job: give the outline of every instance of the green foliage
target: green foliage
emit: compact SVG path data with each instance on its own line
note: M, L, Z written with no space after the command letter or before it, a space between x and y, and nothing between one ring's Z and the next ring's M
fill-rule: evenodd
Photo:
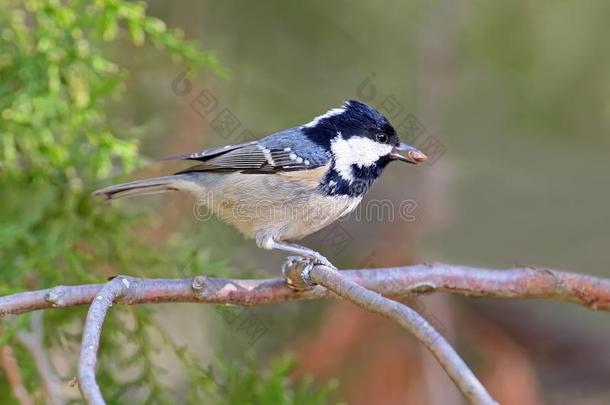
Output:
M5 4L0 13L3 27L0 38L0 77L0 158L2 175L0 189L5 201L1 215L0 236L2 293L13 287L24 288L26 279L33 278L41 285L48 285L59 279L68 282L93 280L92 266L110 262L114 273L137 268L137 258L132 257L135 249L126 249L126 218L114 210L104 210L87 195L99 179L107 177L113 169L117 172L129 171L143 162L138 156L138 141L132 129L114 123L104 112L109 98L120 94L127 72L103 56L105 43L127 37L138 47L147 40L158 48L167 48L174 59L184 61L191 69L206 68L223 73L212 54L199 51L194 45L180 39L180 32L168 30L162 21L146 15L144 4L121 1L72 1L66 2L37 0Z
M141 220L95 200L89 193L107 177L132 170L144 163L138 152L137 131L130 125L113 120L107 113L109 106L123 91L128 72L108 57L115 44L135 49L149 44L169 54L175 62L183 64L190 70L207 69L222 77L227 75L212 53L199 50L195 44L185 41L179 31L168 29L163 21L147 15L145 3L120 0L8 0L0 4L0 195L2 199L0 214L0 294L4 295L29 289L46 288L59 284L99 282L109 275L122 274L153 276L177 267L187 252L195 249L188 242L180 241L180 249L155 250L155 254L130 231ZM173 392L163 381L164 374L155 361L155 353L173 347L167 338L163 347L150 336L155 331L163 332L155 323L151 308L138 307L125 311L112 311L105 325L101 349L99 381L110 403L124 403L129 397L145 403L171 403ZM208 392L220 404L225 396L239 398L244 389L256 388L255 399L278 398L279 403L322 403L326 390L305 399L309 386L302 385L293 390L287 379L286 370L274 364L269 376L252 377L255 363L248 363L248 387L237 377L238 369L226 368L228 380L217 384L223 395ZM80 332L75 326L83 322L85 308L45 312L46 338L50 350L63 354L69 364L76 365ZM2 321L0 345L10 343L16 351L30 388L40 387L32 361L16 340L16 332L28 325L29 316L25 315ZM192 374L199 366L194 358L175 348L191 379L192 389L204 392L217 381L212 373ZM200 272L199 260L189 263L188 272ZM6 382L0 373L0 388L6 393Z
M294 370L295 362L289 355L273 360L267 370L261 371L254 355L248 355L244 363L227 363L221 360L216 360L216 367L211 366L204 368L191 361L187 353L183 351L182 360L190 370L190 386L188 402L193 403L228 404L234 405L249 404L306 405L321 405L329 402L329 398L336 387L336 383L332 382L319 389L313 387L311 379L307 378L297 383L293 382L290 378L290 373Z

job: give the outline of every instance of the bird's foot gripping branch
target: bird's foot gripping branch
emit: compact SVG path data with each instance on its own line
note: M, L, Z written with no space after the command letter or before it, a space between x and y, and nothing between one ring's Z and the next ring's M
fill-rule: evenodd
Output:
M284 276L288 286L296 291L304 291L313 288L316 284L312 282L310 273L316 264L314 260L299 256L290 256L284 264L282 268L282 273Z

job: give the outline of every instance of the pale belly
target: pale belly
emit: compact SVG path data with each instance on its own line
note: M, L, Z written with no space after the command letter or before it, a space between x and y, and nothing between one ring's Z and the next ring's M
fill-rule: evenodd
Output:
M299 239L318 231L354 209L361 202L361 197L356 198L343 196L337 197L319 195L315 190L317 186L317 179L301 179L294 176L287 179L286 176L257 174L242 175L237 173L223 174L210 174L201 175L200 184L204 193L198 199L198 203L207 206L214 214L235 227L248 238L257 238L271 237L277 241Z

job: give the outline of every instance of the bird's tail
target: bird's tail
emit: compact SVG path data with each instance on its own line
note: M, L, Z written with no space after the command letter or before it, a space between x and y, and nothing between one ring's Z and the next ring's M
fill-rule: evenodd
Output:
M145 195L161 193L172 191L192 190L195 185L192 180L192 176L188 174L173 175L154 178L135 181L106 187L93 192L94 195L102 196L107 200L112 200L120 198L141 195Z

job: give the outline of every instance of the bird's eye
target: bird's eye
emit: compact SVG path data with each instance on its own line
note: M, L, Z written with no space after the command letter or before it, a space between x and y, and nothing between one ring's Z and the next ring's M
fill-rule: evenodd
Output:
M387 143L389 139L388 135L384 133L380 133L376 134L376 141L380 143Z

